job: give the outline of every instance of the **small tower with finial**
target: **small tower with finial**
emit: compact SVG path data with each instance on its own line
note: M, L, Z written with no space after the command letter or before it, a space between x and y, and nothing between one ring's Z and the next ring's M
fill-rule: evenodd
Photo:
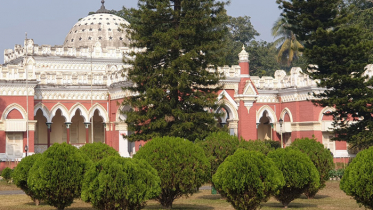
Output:
M249 77L249 53L245 51L245 47L243 44L242 51L238 54L239 60L239 65L241 68L241 77L245 77L245 76Z

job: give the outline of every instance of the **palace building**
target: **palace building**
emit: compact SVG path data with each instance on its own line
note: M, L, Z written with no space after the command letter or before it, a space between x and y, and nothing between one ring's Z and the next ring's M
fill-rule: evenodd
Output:
M124 97L129 96L131 92L122 90L122 87L132 85L131 81L127 81L126 72L132 67L121 62L124 55L134 51L138 53L141 49L127 48L128 39L122 27L129 24L125 19L111 14L106 10L102 0L102 6L97 12L78 21L67 34L62 46L38 45L31 39L25 39L23 45L15 45L14 49L4 50L4 64L0 65L0 170L30 154L41 153L54 143L66 142L77 147L94 142L103 142L113 147L124 157L132 156L144 142L130 142L122 136L128 133L127 126L124 121L126 116L121 115L121 110L130 109L119 105ZM288 76L284 70L276 70L274 77L262 77L250 76L249 65L249 54L243 49L239 56L239 66L217 68L219 72L225 74L225 79L221 81L224 89L218 93L218 103L223 104L217 111L225 114L217 121L227 126L230 133L248 140L263 139L283 140L285 146L290 145L294 139L313 136L333 153L336 162L352 156L348 152L346 143L330 141L333 136L331 128L332 117L323 115L333 109L316 107L309 100L312 92L323 91L299 68L292 68ZM368 66L367 74L373 75L373 66Z

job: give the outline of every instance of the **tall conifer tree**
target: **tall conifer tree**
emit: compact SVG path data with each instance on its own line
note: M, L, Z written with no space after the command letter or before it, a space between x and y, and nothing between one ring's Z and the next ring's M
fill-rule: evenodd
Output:
M373 44L368 38L367 34L359 25L349 24L351 17L342 6L344 0L277 0L283 10L282 15L289 21L290 25L289 29L299 36L299 40L304 41L305 45L304 54L308 59L311 64L315 64L308 72L311 78L319 80L318 86L326 89L313 95L317 98L313 101L316 105L333 107L337 110L333 112L336 140L344 140L361 149L373 144L373 88L373 80L364 76L365 67L369 62L369 57Z
M123 104L131 106L133 110L124 112L127 116L126 122L133 134L128 137L130 141L147 140L159 136L173 136L185 138L193 141L197 138L202 139L212 131L216 131L216 114L210 110L218 109L216 102L217 92L220 88L218 84L220 77L216 70L220 51L226 43L222 41L227 30L224 24L227 20L225 6L230 1L204 0L139 0L138 9L132 11L133 19L129 30L132 42L130 47L143 48L144 52L134 53L135 59L128 62L134 66L128 73L128 77L134 85L125 89L137 94L124 99Z

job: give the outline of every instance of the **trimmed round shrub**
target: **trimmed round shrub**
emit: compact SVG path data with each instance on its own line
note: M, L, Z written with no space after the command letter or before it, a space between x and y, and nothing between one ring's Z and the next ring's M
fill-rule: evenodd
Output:
M29 196L38 206L39 202L39 201L34 192L29 187L27 183L28 175L29 177L29 172L32 167L36 161L38 159L43 155L41 154L33 154L35 155L28 156L22 159L21 161L14 170L12 175L14 184L25 192L25 194Z
M85 173L82 189L82 200L86 202L91 202L93 206L98 209L140 209L144 207L146 203L146 201L155 197L161 192L160 183L160 179L156 170L149 165L145 160L132 159L115 156L111 156L103 159L96 163Z
M269 153L268 152L268 157L272 159L283 174L285 181L285 185L280 189L278 194L275 195L275 198L283 204L286 209L290 202L297 198L302 194L309 188L318 188L320 180L318 171L308 156L300 151L300 150L289 147L284 149L278 149Z
M347 195L351 196L360 204L369 209L373 209L373 147L364 150L358 153L356 157L352 161L346 168L344 172L343 176L340 182L340 187Z
M115 149L108 145L100 142L94 142L96 143L92 143L86 144L79 149L82 153L83 153L94 162L97 162L102 159L106 157L113 156L120 156L118 152Z
M258 151L264 154L268 154L271 151L275 150L277 148L273 147L272 146L272 139L271 142L268 140L265 141L261 140L248 140L250 141L241 140L238 147L241 148L248 150L254 151Z
M330 179L329 178L329 171L333 169L334 165L333 161L333 157L328 149L324 148L324 145L316 141L315 139L304 138L302 139L296 139L291 145L291 147L294 147L300 150L304 153L307 154L315 166L319 173L320 180L320 184L319 187L315 188L310 188L305 191L305 195L309 198L313 198L319 190L325 187L325 182Z
M209 160L210 162L211 170L211 174L210 179L212 179L212 175L215 174L216 171L221 163L229 156L234 154L234 153L237 149L239 144L239 140L237 136L234 136L230 135L226 132L215 132L217 133L212 133L203 140L196 140L196 144L201 147L204 151L204 153Z
M1 175L6 182L9 183L12 177L12 169L11 169L8 167L7 167L2 171Z
M171 208L174 200L184 195L187 196L191 195L197 191L199 187L209 179L210 173L210 165L202 149L188 140L176 137L159 137L153 139L144 145L134 156L135 159L145 159L152 167L156 169L161 180L161 186L162 192L155 199L160 202L161 205L166 208Z
M61 144L56 143L45 151L40 158L37 159L29 173L27 184L31 190L35 193L36 197L46 202L46 203L59 209L63 209L66 207L70 206L75 198L79 198L81 193L81 187L84 174L92 163L87 156L83 155L76 147L65 143Z
M235 209L249 210L253 210L260 206L260 202L266 202L270 197L274 193L285 184L284 178L281 171L277 168L272 160L260 152L256 151L251 151L242 149L238 149L234 155L230 156L221 164L213 177L213 181L217 189L226 196L228 202L230 202Z

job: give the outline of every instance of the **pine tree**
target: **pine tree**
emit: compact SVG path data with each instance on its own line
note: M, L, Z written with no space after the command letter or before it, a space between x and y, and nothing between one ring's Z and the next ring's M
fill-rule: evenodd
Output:
M132 42L130 47L135 47L145 50L138 53L131 53L136 59L124 61L134 65L128 72L128 78L133 82L133 86L124 88L136 94L124 99L123 104L132 107L131 111L124 111L127 116L126 122L133 134L128 137L131 141L151 139L155 137L161 137L166 135L185 138L193 141L197 138L202 139L212 131L217 131L215 118L217 114L210 110L215 110L219 107L216 102L220 76L216 70L219 57L218 53L220 49L224 48L225 44L222 40L227 31L224 24L227 20L226 10L224 8L229 2L210 0L139 0L138 9L132 11L133 21L129 29Z
M349 24L352 17L343 6L343 0L277 0L283 10L282 16L288 20L290 25L289 29L298 35L299 39L305 43L304 54L311 64L315 64L308 72L312 79L318 79L318 86L325 89L319 93L314 93L315 100L312 100L316 105L334 107L336 110L331 113L334 119L335 132L336 136L335 140L344 140L360 148L364 148L373 145L373 117L372 113L373 109L373 80L363 75L365 66L369 63L369 57L373 44L369 39L363 28L356 24Z

